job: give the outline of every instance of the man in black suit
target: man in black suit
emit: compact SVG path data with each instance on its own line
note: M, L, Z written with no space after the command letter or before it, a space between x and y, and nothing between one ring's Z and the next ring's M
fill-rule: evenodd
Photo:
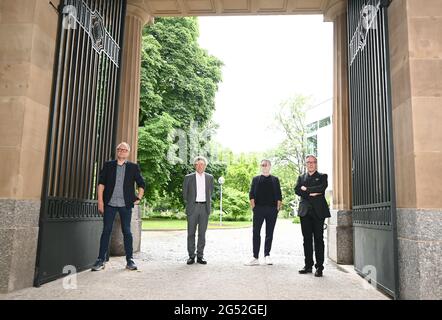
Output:
M119 212L120 217L127 263L126 268L130 270L136 270L137 268L133 260L133 239L130 227L131 221L132 208L139 203L144 194L145 184L143 177L141 175L139 165L128 161L130 149L129 144L122 142L117 147L117 160L109 161L105 163L99 174L98 185L98 212L103 215L103 230L100 241L99 257L92 268L92 271L98 271L104 269L105 258L108 249L114 221L117 212ZM134 185L136 182L138 189L138 197L135 193Z
M301 221L301 226L304 242L305 265L303 269L298 272L302 274L311 273L314 262L313 259L313 238L314 242L316 263L315 265L316 269L315 276L320 278L323 274L324 252L324 244L323 235L325 218L331 217L328 205L325 198L325 191L328 185L327 178L327 174L322 174L317 171L317 158L312 155L307 155L306 160L307 172L298 177L297 183L295 187L295 193L301 198L298 211Z

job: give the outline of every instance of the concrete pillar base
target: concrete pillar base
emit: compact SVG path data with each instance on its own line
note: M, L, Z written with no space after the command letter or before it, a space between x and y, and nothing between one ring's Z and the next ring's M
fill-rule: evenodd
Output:
M397 209L398 244L399 264L400 294L400 299L426 299L442 299L442 270L440 266L440 262L442 255L442 210L401 209Z
M0 220L2 223L0 226L0 292L5 293L33 286L35 268L39 227L40 205L41 202L36 200L24 200L0 199Z
M120 218L118 213L114 222L111 240L110 249L110 256L125 256L124 243L123 235L121 229L121 223ZM133 237L133 252L139 252L141 245L141 240L142 222L140 213L139 206L135 206L132 210L131 230Z
M345 265L353 264L353 238L352 215L350 210L331 210L332 217L328 220L327 234L328 244L328 257L335 262L339 264L347 264Z

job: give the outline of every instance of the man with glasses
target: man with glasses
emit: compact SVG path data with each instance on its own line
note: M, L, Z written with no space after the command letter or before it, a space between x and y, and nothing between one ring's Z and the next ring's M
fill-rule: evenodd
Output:
M264 254L265 264L272 265L273 263L270 257L270 253L272 244L274 228L277 220L277 216L282 204L282 194L279 179L276 177L270 174L271 167L271 163L268 159L261 160L261 174L253 178L249 194L250 203L253 213L253 258L244 264L248 266L255 266L260 264L259 259L259 255L261 239L260 235L263 222L265 221L266 225L266 232L264 250Z
M304 242L305 267L298 272L301 274L312 273L312 268L314 264L313 257L313 241L314 239L315 256L316 260L315 269L316 267L315 277L322 277L323 273L324 255L324 244L323 235L325 218L331 217L328 205L325 198L325 191L328 185L327 178L327 174L322 174L317 171L317 158L313 155L306 156L306 164L307 172L299 176L295 188L295 193L301 198L298 210L301 222L301 226Z
M99 174L98 185L98 211L103 216L103 229L100 241L99 255L91 271L98 271L104 269L105 265L105 257L107 253L115 217L118 211L120 216L122 232L124 237L124 245L127 263L126 268L130 270L138 270L133 260L133 239L131 231L131 217L133 205L138 205L144 193L145 185L145 181L141 175L139 165L128 161L130 147L128 143L122 142L117 147L117 159L105 163ZM138 197L135 193L134 185L136 182L138 189Z

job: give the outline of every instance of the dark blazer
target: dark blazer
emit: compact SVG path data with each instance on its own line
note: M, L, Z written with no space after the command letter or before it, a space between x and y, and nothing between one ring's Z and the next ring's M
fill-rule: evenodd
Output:
M318 172L316 172L311 176L309 178L308 173L299 176L295 187L295 193L301 198L298 210L298 215L302 217L306 215L309 209L313 209L319 218L326 218L331 217L328 205L325 198L325 191L328 186L327 178L327 174L323 174ZM321 193L321 196L312 197L308 195L311 193ZM300 187L304 186L308 189L306 191L302 191Z
M138 164L127 161L126 165L124 181L123 186L123 190L125 203L127 208L134 208L134 203L137 199L135 193L134 183L136 182L138 188L142 188L145 189L145 181L141 175L140 168ZM107 205L112 197L116 181L116 176L117 160L114 160L105 162L99 174L98 184L101 184L105 186L103 196L104 204Z
M274 192L274 198L276 204L276 201L282 201L282 194L279 180L276 176L270 175L271 176ZM259 182L261 175L260 175L253 177L252 181L249 194L249 199L256 199Z

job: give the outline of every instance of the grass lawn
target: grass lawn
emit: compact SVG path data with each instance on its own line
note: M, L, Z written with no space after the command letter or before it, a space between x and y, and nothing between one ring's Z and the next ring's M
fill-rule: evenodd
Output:
M148 220L142 220L142 230L187 230L187 220L159 219L150 219ZM234 221L223 221L222 226L219 225L219 221L209 221L208 229L233 228L237 228L248 227L252 226L252 222L248 221L242 221L238 222Z

